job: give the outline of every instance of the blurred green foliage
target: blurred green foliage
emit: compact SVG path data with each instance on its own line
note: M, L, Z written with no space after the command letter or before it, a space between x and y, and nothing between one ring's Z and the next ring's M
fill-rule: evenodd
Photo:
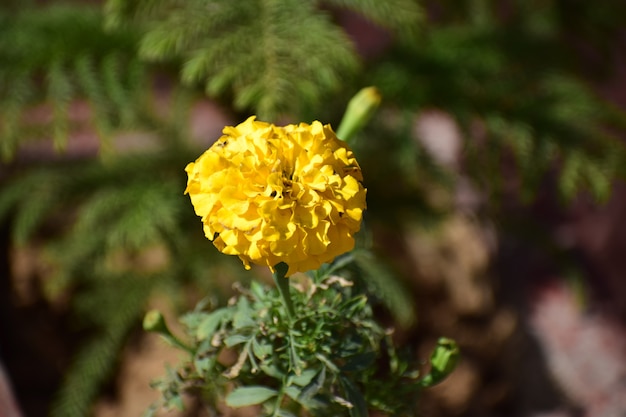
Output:
M72 309L94 336L78 355L52 413L56 416L85 416L108 376L127 335L138 321L150 295L159 289L182 299L180 289L188 284L220 295L218 275L240 280L247 278L237 261L218 255L202 234L200 225L184 195L184 166L202 151L189 139L189 110L197 98L208 95L238 119L253 112L270 121L319 119L337 124L349 98L364 85L377 85L384 99L376 120L358 136L355 146L366 177L369 211L366 224L401 224L408 217L432 223L454 208L452 199L435 199L432 190L451 194L459 174L468 177L496 206L507 192L527 202L552 177L564 202L584 191L606 201L614 179L624 177L626 154L621 137L626 129L624 113L596 95L588 81L590 69L579 57L578 44L599 51L593 74L610 74L611 42L618 30L626 7L619 1L606 1L601 8L579 0L494 1L333 0L304 2L297 0L109 0L99 4L7 1L0 8L0 154L4 162L1 172L0 219L10 223L13 245L27 245L35 239L45 242L45 253L52 271L47 281L49 295L72 293ZM459 173L440 165L415 137L415 117L423 109L437 109L450 115L461 131L462 149ZM374 290L398 322L411 323L410 298L390 267L361 251L354 258L353 272ZM86 126L101 137L100 156L67 160L52 157L35 163L19 158L21 147L30 142L51 141L62 154L69 137ZM360 15L385 33L387 47L373 58L362 58L340 21L345 12ZM152 146L132 153L117 151L111 141L123 132L148 132ZM164 79L173 97L166 117L155 109L156 94ZM88 123L71 117L73 103L88 103L91 113ZM156 267L139 266L143 255L156 248L164 261ZM33 108L46 110L45 118L32 118ZM361 239L365 247L373 246L366 229ZM506 187L510 177L517 178L515 190Z

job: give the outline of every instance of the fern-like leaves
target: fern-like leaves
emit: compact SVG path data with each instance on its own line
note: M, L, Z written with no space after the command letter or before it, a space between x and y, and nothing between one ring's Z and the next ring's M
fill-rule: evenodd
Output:
M626 175L620 162L626 159L626 149L616 133L626 129L626 116L592 93L590 87L577 77L566 56L559 56L554 42L505 28L484 28L469 25L432 27L428 39L418 47L406 47L393 52L388 59L377 64L371 83L377 84L389 99L399 101L406 109L441 108L455 118L465 135L465 165L470 175L495 197L506 191L519 192L527 200L536 192L549 173L555 172L561 195L568 200L584 190L600 200L607 200L613 178ZM515 178L519 186L514 190L505 178Z
M181 149L179 154L161 153L121 156L113 160L84 162L41 167L15 177L3 186L0 195L0 222L9 220L15 244L26 244L36 233L46 230L48 238L43 252L50 271L44 289L48 296L71 293L74 310L82 325L91 330L92 338L79 350L58 394L52 415L81 417L87 415L103 384L111 375L127 335L139 321L152 289L167 287L174 300L184 282L192 280L205 289L216 284L209 279L211 268L231 259L211 259L212 246L202 235L197 219L181 191L184 187L184 172L181 168L190 157ZM197 234L189 233L191 221Z
M177 61L181 63L181 78L188 85L202 85L210 96L232 96L235 109L255 111L261 118L272 119L281 114L295 114L305 108L319 104L322 97L338 88L357 67L357 57L352 44L343 30L332 22L330 14L322 10L319 3L352 9L384 27L388 27L405 36L415 33L421 20L421 12L414 2L407 0L395 0L391 2L379 2L364 0L317 2L305 2L298 0L255 0L234 2L223 0L191 0L183 2L172 0L146 0L135 3L134 7L120 0L109 0L107 4L107 17L109 25L115 27L134 19L146 29L140 47L140 56L155 61Z
M240 2L191 0L186 2L162 1L152 8L151 19L145 25L147 29L141 41L140 51L141 57L154 61L180 61L182 82L192 85L203 85L210 96L232 94L236 109L253 109L263 118L272 118L281 113L293 112L294 108L316 102L323 93L338 87L342 78L356 68L356 58L348 37L310 2L261 0ZM109 19L119 22L114 13L129 12L126 8L109 4Z
M90 105L93 124L102 138L108 138L115 128L131 126L138 123L139 115L145 106L144 98L147 86L147 67L138 59L136 49L138 36L131 30L123 29L113 32L104 32L102 15L98 9L82 6L63 6L54 5L43 8L25 9L13 13L0 14L0 156L6 160L12 156L22 140L53 137L56 149L64 149L71 128L80 122L72 119L70 110L72 102L78 99L86 99ZM44 105L51 116L42 121L29 116L28 111L35 105Z
M122 275L103 282L82 297L89 297L92 304L88 310L81 312L89 316L90 322L97 320L101 322L101 326L93 337L79 352L68 372L51 411L51 417L82 417L90 414L94 401L100 393L102 383L111 376L117 365L121 349L132 327L136 325L139 317L145 309L146 300L154 283L147 280L138 280L134 275L126 276Z
M331 5L340 8L348 9L360 14L367 19L381 27L387 29L392 33L398 35L400 39L408 41L415 40L417 35L424 30L423 21L425 18L425 14L418 2L413 0L390 0L386 1L370 0L327 0L320 3Z

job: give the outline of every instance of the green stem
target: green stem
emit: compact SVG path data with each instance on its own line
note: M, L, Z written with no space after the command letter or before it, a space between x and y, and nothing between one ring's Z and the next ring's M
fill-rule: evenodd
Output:
M282 262L274 267L275 271L273 274L273 278L279 291L281 297L286 310L289 321L292 322L295 316L295 312L290 294L290 290L289 281L286 277L288 270L288 265Z
M173 346L177 347L188 352L192 355L196 354L193 349L185 344L172 333L168 327L162 314L157 310L151 310L144 316L143 326L144 330L157 333Z
M273 412L272 417L278 417L281 410L281 404L282 404L285 393L284 392L284 382L278 395L277 396Z

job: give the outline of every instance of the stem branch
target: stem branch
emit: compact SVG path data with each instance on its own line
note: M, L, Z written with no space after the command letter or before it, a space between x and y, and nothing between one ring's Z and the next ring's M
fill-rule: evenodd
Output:
M288 269L288 265L283 262L281 262L274 267L275 271L273 274L273 278L279 291L281 297L286 310L289 321L292 322L295 316L295 312L290 294L290 290L289 281L286 276Z

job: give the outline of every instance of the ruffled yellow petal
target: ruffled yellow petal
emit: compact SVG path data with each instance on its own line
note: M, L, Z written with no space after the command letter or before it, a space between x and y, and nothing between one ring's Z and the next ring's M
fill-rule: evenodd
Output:
M222 137L195 161L187 165L188 182L185 192L189 195L196 213L202 219L205 235L225 254L238 255L248 270L251 263L272 267L281 262L289 264L288 275L317 268L354 247L354 233L359 230L365 203L366 191L361 184L362 174L352 151L336 137L330 126L316 121L311 124L302 123L282 127L259 121L253 116L237 126L224 128Z

